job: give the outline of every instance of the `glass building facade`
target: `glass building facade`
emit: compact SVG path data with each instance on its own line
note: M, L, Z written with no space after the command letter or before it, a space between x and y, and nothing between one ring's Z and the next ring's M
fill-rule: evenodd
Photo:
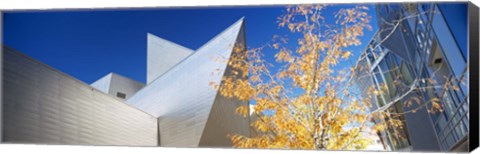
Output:
M363 93L364 98L369 97L367 92L373 87L379 90L382 87L386 87L387 91L381 95L375 96L370 98L372 102L375 102L370 109L371 111L380 110L388 110L388 113L402 113L404 109L402 104L403 100L394 101L394 99L399 98L401 95L406 94L411 85L413 80L411 67L410 67L409 63L393 53L387 48L379 43L377 39L373 39L370 43L369 47L365 53L360 57L365 57L357 64L363 68L357 67L356 81L358 86ZM386 150L400 150L408 148L410 144L408 136L408 130L404 127L402 128L391 128L386 132L379 132L379 135L384 144ZM376 123L385 122L386 119L372 119ZM405 116L392 116L400 120L405 121ZM377 32L376 38L379 36Z
M438 97L443 111L431 112L427 110L432 108L430 102L417 112L396 117L405 122L405 127L390 130L385 133L380 133L384 145L391 150L400 150L404 149L445 151L468 150L465 146L468 142L469 122L468 63L467 58L468 54L467 45L467 3L408 3L398 4L376 4L379 29L361 58L357 66L358 70L360 65L366 71L357 71L357 82L362 91L367 92L367 87L384 88L387 92L371 100L377 103L370 110L387 110L391 113L402 113L420 107L420 105ZM417 137L416 132L433 132L429 138L427 133L425 137L434 140L427 143L415 141L423 139ZM373 119L376 121L385 119Z

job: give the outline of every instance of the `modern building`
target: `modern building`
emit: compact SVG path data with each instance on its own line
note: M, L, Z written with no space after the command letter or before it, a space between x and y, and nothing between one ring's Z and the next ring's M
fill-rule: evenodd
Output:
M219 85L223 76L229 74L230 69L227 65L227 61L232 54L234 54L233 49L237 46L245 46L245 32L243 19L241 19L191 54L187 55L189 51L182 47L161 39L149 35L149 54L155 54L158 56L166 55L170 56L165 48L175 51L182 51L180 55L176 55L171 57L186 57L175 59L179 61L172 68L155 70L161 72L155 72L150 69L149 73L153 73L156 75L146 75L154 78L151 82L126 101L126 103L142 110L158 118L160 138L160 145L165 146L186 147L209 146L231 146L230 141L227 135L234 132L238 134L249 135L249 124L248 118L244 118L235 114L236 107L240 105L248 105L248 102L243 102L227 99L218 94L217 89L213 89L210 82ZM148 68L161 68L153 62L148 62ZM174 58L162 57L161 59L170 59L170 61L163 63L175 63ZM155 52L161 52L166 54L160 54ZM216 70L222 70L217 73Z
M89 85L8 47L3 46L2 73L2 92L1 141L5 143L62 144L77 145L123 145L148 146L203 147L231 147L231 143L227 135L233 133L249 136L249 119L235 114L236 106L249 104L233 99L227 99L218 94L218 89L213 88L209 83L221 84L221 80L224 75L229 75L231 69L226 65L235 47L245 47L245 38L244 19L242 18L197 50L192 50L160 38L151 34L147 35L148 42L147 55L147 85L114 73L109 74ZM223 61L214 60L222 57Z
M386 132L378 132L383 143L389 150L436 151L468 151L469 118L468 63L467 31L468 3L458 3L382 3L376 4L377 18L379 29L357 63L357 70L362 70L356 72L356 80L363 96L367 97L368 87L374 87L379 90L382 86L387 88L386 93L371 99L375 104L370 110L385 110L391 113L407 113L394 117L404 121L404 127L390 129ZM443 112L428 112L431 107L431 102L424 107L420 107L434 98L439 98ZM380 122L385 119L372 119L376 122Z
M134 94L145 86L145 84L139 82L120 75L115 73L109 73L109 74L99 79L90 85L93 87L103 92L114 96L123 99L127 99L134 95Z
M2 142L9 143L61 144L78 145L120 145L157 146L157 118L126 104L123 100L96 89L72 77L65 74L8 47L3 47L3 78L2 85L3 89L2 112Z

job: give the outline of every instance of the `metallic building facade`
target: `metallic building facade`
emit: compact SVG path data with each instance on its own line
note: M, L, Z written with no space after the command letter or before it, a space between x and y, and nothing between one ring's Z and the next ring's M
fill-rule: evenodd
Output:
M406 105L404 104L416 98L420 102L426 102L434 98L440 98L443 112L428 113L429 106L423 108L414 113L409 113L398 117L405 122L406 127L396 130L394 129L380 135L384 143L392 150L437 151L468 151L469 118L468 111L468 73L467 24L467 3L405 3L403 4L376 4L379 30L371 42L362 57L367 57L358 63L357 70L362 66L365 71L357 73L357 82L360 88L365 88L371 86L378 88L385 84L388 90L385 94L375 99L376 105L372 110L388 110L392 113L400 113L418 108L420 104ZM446 85L448 87L434 88L438 85ZM399 138L395 133L405 134ZM402 21L395 27L395 21Z
M157 146L157 122L156 118L142 111L128 105L119 99L99 91L94 88L50 67L9 48L3 48L3 88L2 115L2 141L8 143L64 144L75 145L120 145Z
M8 47L4 47L3 68L2 93L3 97L1 105L2 112L2 142L16 143L57 144L84 145L124 145L147 146L204 147L231 147L232 145L228 135L232 133L250 136L249 119L235 114L235 109L241 105L248 105L248 102L225 98L218 94L218 89L214 89L211 82L220 86L222 77L231 73L227 63L236 47L245 49L245 39L244 19L242 18L200 48L194 51L147 33L148 42L147 55L147 85L111 72L90 85L84 83Z
M248 119L234 114L235 108L240 105L248 105L248 102L240 102L233 100L227 100L218 95L217 89L213 89L210 83L219 84L227 69L227 61L231 55L235 45L240 44L245 45L245 35L243 18L212 39L189 56L164 73L138 92L134 96L127 100L127 103L140 109L154 116L159 118L160 142L161 146L187 147L208 146L228 146L231 144L227 137L228 133L234 133L248 135L249 126Z
M194 52L193 50L187 48L174 43L156 36L152 34L148 33L147 36L147 84L151 83L151 82L183 60Z
M121 99L127 99L134 95L134 94L145 86L144 84L139 82L120 75L115 73L109 73L109 74L105 76L91 84L91 86L103 92L104 92Z

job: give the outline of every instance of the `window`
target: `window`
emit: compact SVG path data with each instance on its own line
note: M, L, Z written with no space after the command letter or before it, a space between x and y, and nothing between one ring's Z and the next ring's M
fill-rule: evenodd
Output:
M117 92L116 96L119 98L125 99L126 98L126 94L119 92Z
M451 3L447 5L445 4L438 4L439 10L441 10L444 18L458 45L461 50L463 56L466 57L467 55L467 41L468 43L467 36L467 20L468 14L467 16L468 5L465 3Z
M428 10L428 4L425 3L420 5L424 11Z

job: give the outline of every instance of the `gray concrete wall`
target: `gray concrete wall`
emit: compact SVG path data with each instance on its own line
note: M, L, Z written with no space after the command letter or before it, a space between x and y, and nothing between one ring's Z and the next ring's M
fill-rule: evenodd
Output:
M198 147L208 119L217 95L217 90L210 85L210 81L219 84L227 66L226 63L232 52L233 47L238 39L239 33L243 26L243 19L234 24L218 35L174 67L149 84L126 102L131 105L139 108L159 118L161 146L174 147ZM227 58L222 61L218 60L220 57ZM216 116L225 116L222 114L213 114ZM214 135L227 136L221 133ZM235 120L237 119L223 119L225 120ZM214 72L219 69L218 74ZM231 124L237 121L230 121Z
M157 146L157 118L126 104L121 100L101 92L86 84L9 48L4 48L3 67L3 78L2 82L3 92L2 107L3 142L10 143L58 144L79 145L116 145Z

